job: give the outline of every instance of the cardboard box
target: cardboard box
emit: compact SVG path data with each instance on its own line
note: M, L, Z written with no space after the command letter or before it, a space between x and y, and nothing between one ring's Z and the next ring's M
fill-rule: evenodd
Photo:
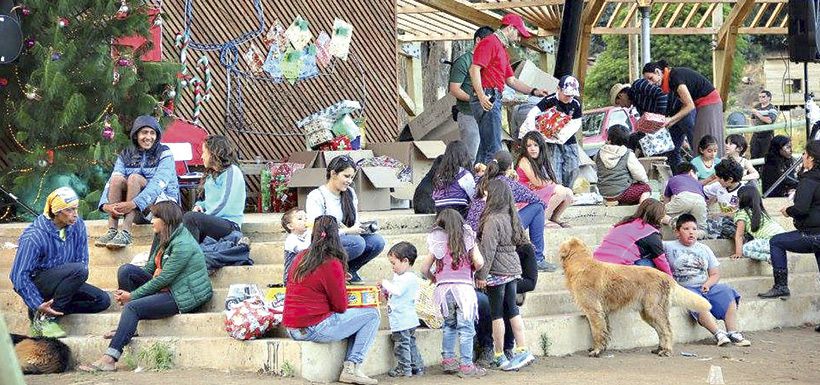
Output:
M392 196L398 199L412 200L415 188L418 184L429 171L436 157L443 154L446 146L442 141L437 140L435 141L421 141L389 143L379 143L371 144L367 147L372 150L376 156L388 156L410 167L412 176L411 183L403 183L398 187L394 189Z
M548 93L552 93L556 92L558 85L558 79L540 69L531 61L525 60L517 66L514 72L516 78L529 86L546 90Z
M297 198L299 207L304 209L307 194L314 189L326 183L326 167L335 156L348 155L355 161L374 157L373 152L368 150L359 150L355 151L303 151L292 154L289 158L289 162L302 163L306 165L305 169L294 171L289 187L297 188ZM358 211L369 211L390 210L391 206L390 197L393 189L401 185L397 178L394 170L386 167L362 167L355 177L353 186L358 198Z
M454 96L448 94L426 108L422 113L408 123L413 139L417 141L436 140L440 140L448 143L451 141L460 139L460 132L457 124L452 118L452 108L455 104L456 100Z

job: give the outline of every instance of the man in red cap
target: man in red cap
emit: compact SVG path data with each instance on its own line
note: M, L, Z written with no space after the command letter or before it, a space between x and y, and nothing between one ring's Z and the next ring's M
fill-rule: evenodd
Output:
M474 118L478 122L479 132L479 144L475 162L487 163L501 147L501 95L506 85L521 93L542 97L548 94L544 91L527 85L515 78L506 49L512 45L519 42L522 37L527 38L531 36L524 24L523 20L519 15L510 13L504 16L501 21L502 27L493 34L481 40L475 48L469 72L475 94L470 103Z

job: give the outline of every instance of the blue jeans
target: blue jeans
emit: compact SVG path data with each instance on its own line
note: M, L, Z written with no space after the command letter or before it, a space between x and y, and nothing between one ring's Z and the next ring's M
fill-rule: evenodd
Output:
M475 323L476 337L477 343L481 348L493 350L492 323L490 316L490 310L489 299L486 293L477 289L476 292L479 316Z
M377 234L345 234L340 236L342 245L348 256L348 268L351 273L357 272L363 266L378 255L384 249L385 241L381 235Z
M373 343L379 328L380 318L378 310L374 308L349 308L343 313L334 313L324 320L313 326L302 328L288 328L287 332L294 341L308 341L322 343L340 341L344 338L348 340L347 350L345 360L357 364L361 364Z
M179 313L177 305L170 291L166 291L129 301L124 307L115 333L105 354L110 356L116 360L120 358L124 346L128 344L135 334L139 321L145 319L160 319L167 318ZM147 273L142 268L129 264L120 267L118 271L118 285L120 289L131 292L152 279L152 275Z
M475 336L475 326L474 322L465 319L461 308L459 308L452 294L448 292L447 297L448 314L444 317L442 347L442 357L446 359L455 357L455 350L456 340L458 337L460 349L460 362L463 366L472 364L473 354L473 339Z
M545 260L544 251L544 237L545 211L544 206L540 203L531 203L518 211L519 217L523 227L527 229L529 233L530 240L535 250L535 257L538 262Z
M53 308L66 314L87 313L98 313L107 309L110 305L110 298L106 292L96 287L86 283L88 276L88 267L82 263L67 263L47 270L36 272L32 280L44 299L53 299ZM29 317L32 318L36 309L29 309Z
M577 143L565 144L561 144L547 143L547 148L549 152L551 163L555 176L557 182L570 189L572 189L575 180L579 174L580 162Z
M771 264L774 269L787 269L786 251L790 251L800 253L814 253L820 270L820 234L808 234L796 230L776 235L770 239Z
M502 128L501 121L502 116L501 107L501 92L492 88L485 88L484 91L487 96L492 98L494 95L495 99L491 110L485 111L476 96L471 99L470 104L474 117L478 125L479 139L478 152L477 150L476 161L485 164L492 160L496 152L501 149L501 132Z
M394 344L393 352L397 362L397 367L403 373L407 375L412 375L413 371L424 370L424 364L417 347L415 333L416 327L401 331L396 331L391 333L391 338Z
M696 110L694 110L676 124L669 128L669 131L674 145L674 149L670 153L662 154L667 156L667 162L674 174L678 165L683 162L683 158L681 154L681 149L684 138L687 139L692 149L696 152L697 150L698 143L693 143L693 132L696 115Z

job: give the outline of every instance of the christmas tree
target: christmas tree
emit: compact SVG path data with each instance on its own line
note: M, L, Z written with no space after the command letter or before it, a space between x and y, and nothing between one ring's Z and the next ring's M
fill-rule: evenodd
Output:
M5 109L0 115L0 127L16 144L17 152L9 154L10 168L0 173L0 183L36 210L43 208L45 195L58 186L69 186L75 189L81 198L80 212L85 217L93 217L101 192L118 152L129 145L128 131L135 116L148 114L161 115L163 103L173 98L179 64L143 61L142 56L154 48L149 29L161 25L161 14L141 0L26 0L17 10L25 39L23 51L15 63L0 66L0 101ZM7 212L0 212L0 217L9 216Z

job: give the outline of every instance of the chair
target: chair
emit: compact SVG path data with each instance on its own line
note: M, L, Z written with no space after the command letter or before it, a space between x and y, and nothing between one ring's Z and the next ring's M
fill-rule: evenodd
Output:
M193 159L192 147L191 143L183 142L185 143L164 143L171 151L175 160L179 186L181 193L187 193L187 199L189 204L187 208L190 208L196 200L196 192L203 174L200 172L191 172L188 168L187 162Z

